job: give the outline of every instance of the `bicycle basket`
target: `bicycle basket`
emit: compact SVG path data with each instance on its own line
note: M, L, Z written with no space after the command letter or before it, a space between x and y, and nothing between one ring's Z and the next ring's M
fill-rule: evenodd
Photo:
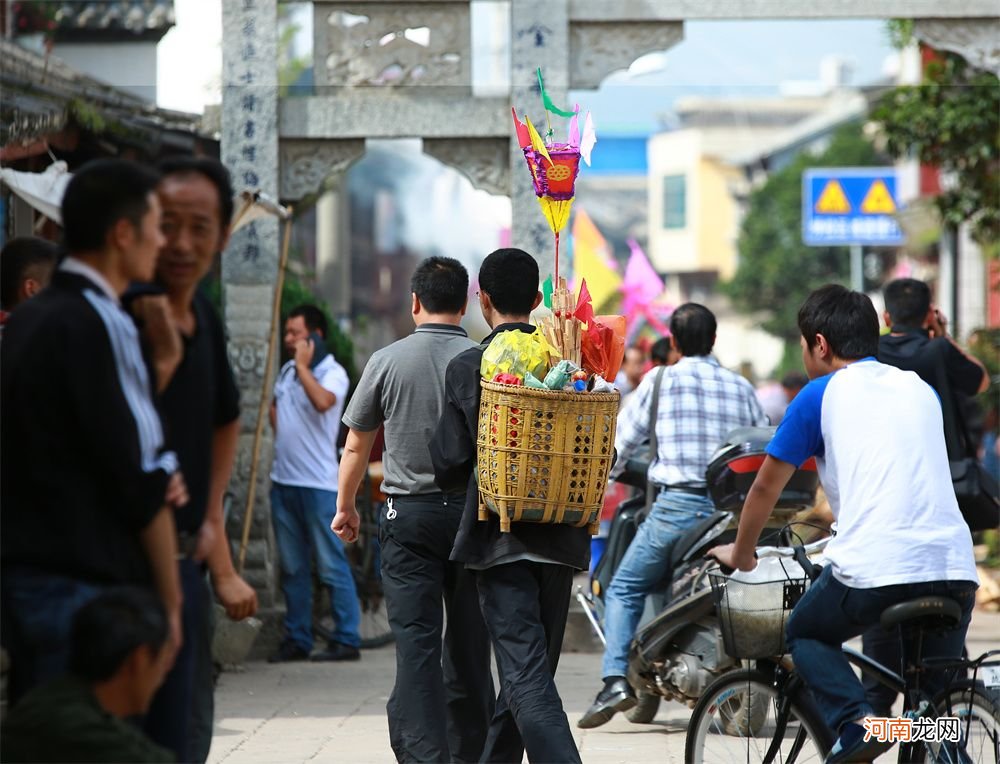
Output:
M785 576L776 580L750 581L728 576L718 571L709 572L725 651L733 659L754 659L780 656L785 652L785 627L788 616L806 589L808 581L795 564L796 575L782 565L778 571Z

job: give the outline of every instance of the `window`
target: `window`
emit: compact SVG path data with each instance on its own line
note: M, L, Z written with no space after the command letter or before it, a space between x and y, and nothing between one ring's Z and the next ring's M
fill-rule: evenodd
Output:
M663 182L663 227L667 229L682 229L686 227L686 177L683 175L665 176Z

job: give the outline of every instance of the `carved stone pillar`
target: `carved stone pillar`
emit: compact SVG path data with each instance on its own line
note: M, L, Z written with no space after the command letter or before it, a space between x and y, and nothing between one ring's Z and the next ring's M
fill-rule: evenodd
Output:
M223 0L223 67L222 160L231 171L236 189L259 189L275 197L278 191L277 56L277 0ZM227 527L231 539L240 539L251 469L252 446L261 394L268 395L272 380L263 378L270 328L270 310L279 257L278 221L267 217L245 227L233 236L222 260L223 297L230 356L241 393L241 432L235 470L229 489L235 494ZM251 541L247 556L245 577L258 591L262 608L275 605L275 558L268 497L269 474L272 448L268 429L258 468Z

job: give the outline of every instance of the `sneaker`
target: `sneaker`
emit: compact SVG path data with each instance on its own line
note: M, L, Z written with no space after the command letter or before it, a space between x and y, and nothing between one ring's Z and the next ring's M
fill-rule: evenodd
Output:
M824 764L842 764L862 762L871 762L894 745L894 741L887 741L881 742L873 737L865 741L865 727L854 723L848 723L842 727L840 735L831 749Z
M635 692L624 677L609 677L605 682L605 686L597 695L594 702L577 723L577 728L586 729L598 727L608 722L617 712L629 710L637 704Z
M275 652L268 657L268 663L274 663L300 661L306 661L309 657L309 652L303 649L291 641L283 641L276 652Z
M330 642L325 650L319 651L312 655L310 660L314 662L343 661L357 661L361 657L359 648L336 642Z

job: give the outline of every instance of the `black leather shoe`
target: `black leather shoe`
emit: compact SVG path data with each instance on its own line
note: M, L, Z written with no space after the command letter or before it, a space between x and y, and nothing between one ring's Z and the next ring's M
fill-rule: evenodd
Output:
M330 642L326 649L315 653L311 656L310 660L314 662L343 661L357 661L361 657L359 649L342 643Z
M608 722L617 712L629 710L638 703L634 691L625 678L619 678L604 687L598 694L594 702L577 723L577 728L586 729L598 727Z
M309 652L303 649L291 641L283 641L276 652L275 652L268 657L268 663L274 663L300 661L306 661L309 657Z

